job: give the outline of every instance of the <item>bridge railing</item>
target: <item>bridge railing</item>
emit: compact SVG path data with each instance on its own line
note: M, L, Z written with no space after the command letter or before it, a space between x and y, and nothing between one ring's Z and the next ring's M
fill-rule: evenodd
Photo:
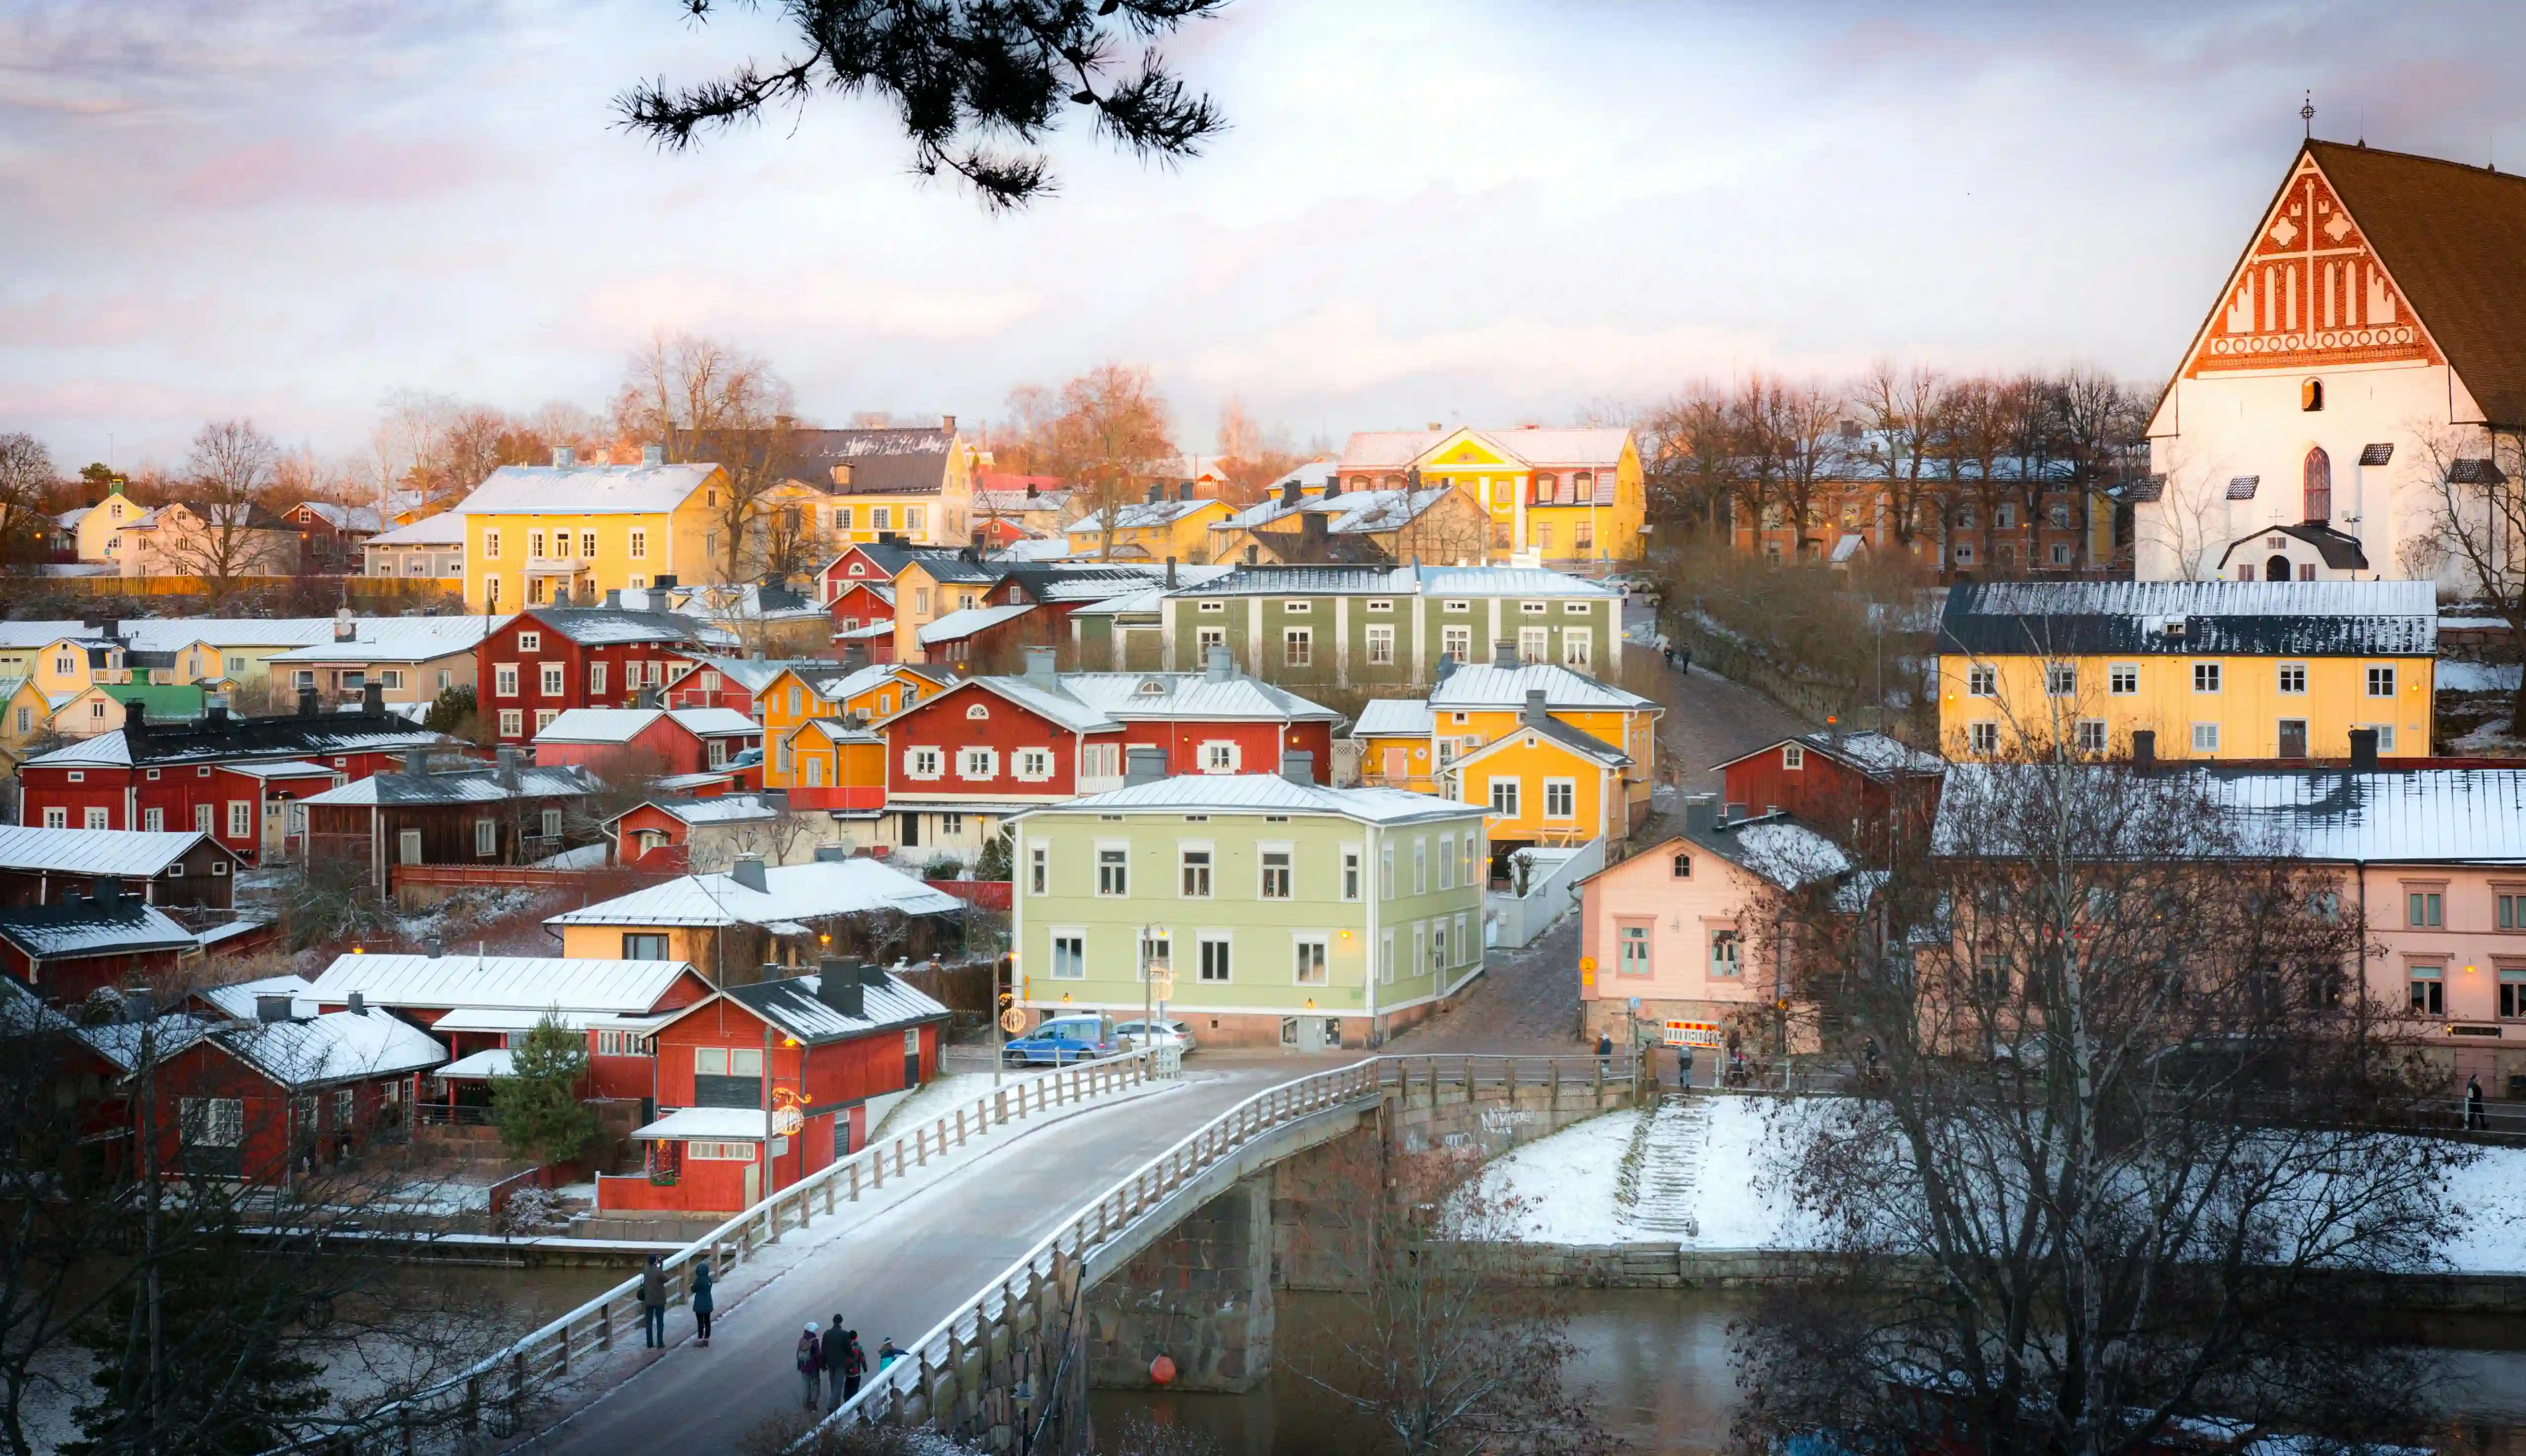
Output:
M812 1449L822 1432L840 1424L884 1422L893 1418L909 1394L934 1387L937 1370L960 1368L964 1351L985 1343L991 1325L1056 1283L1064 1262L1084 1261L1178 1190L1277 1129L1355 1101L1421 1084L1492 1086L1636 1078L1641 1065L1629 1051L1608 1058L1471 1055L1377 1056L1277 1084L1239 1102L1134 1170L1079 1209L987 1285L948 1314L905 1350L904 1357L870 1375L862 1389L789 1447L790 1452Z
M1140 1050L1058 1069L1011 1083L849 1155L766 1197L665 1259L671 1307L689 1301L689 1268L707 1258L716 1277L779 1242L784 1230L809 1229L818 1212L833 1216L843 1202L853 1203L998 1126L1080 1103L1093 1097L1144 1083L1161 1076L1152 1051ZM503 1438L515 1433L530 1396L613 1348L618 1336L639 1333L639 1276L625 1280L459 1374L374 1412L361 1422L275 1449L264 1456L306 1451L348 1452L373 1443L410 1451L412 1432L454 1426Z

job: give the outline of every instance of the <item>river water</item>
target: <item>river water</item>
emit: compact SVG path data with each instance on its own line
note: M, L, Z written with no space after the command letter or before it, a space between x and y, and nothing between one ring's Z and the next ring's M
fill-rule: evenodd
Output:
M1737 1401L1727 1326L1745 1306L1743 1297L1722 1292L1624 1290L1581 1292L1571 1333L1582 1354L1571 1372L1575 1383L1587 1384L1608 1428L1639 1452L1714 1452L1724 1446ZM1247 1395L1096 1392L1093 1407L1099 1431L1109 1432L1136 1410L1159 1422L1200 1428L1218 1438L1226 1456L1365 1456L1378 1448L1372 1431L1294 1371L1297 1353L1287 1348L1288 1332L1306 1326L1314 1294L1282 1294L1280 1362L1268 1383ZM2450 1432L2485 1456L2526 1456L2526 1320L2439 1321L2417 1334L2435 1351L2449 1381L2446 1404Z

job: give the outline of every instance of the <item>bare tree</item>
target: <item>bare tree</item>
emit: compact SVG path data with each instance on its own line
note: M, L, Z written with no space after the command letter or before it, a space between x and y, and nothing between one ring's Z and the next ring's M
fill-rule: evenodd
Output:
M2404 474L2418 477L2414 488L2427 501L2428 530L2424 537L2438 557L2458 562L2491 610L2507 625L2514 640L2526 640L2526 439L2513 430L2416 428L2419 446ZM2512 698L2510 734L2526 735L2526 679L2522 679ZM2440 561L2429 561L2430 572L2413 575L2434 575Z
M1648 412L1642 425L1647 514L1651 521L1692 530L1720 529L1740 477L1739 440L1725 396L1704 380L1688 387Z
M1829 1055L1871 1068L1860 1096L1798 1103L1772 1123L1796 1215L1824 1240L1831 1278L1772 1292L1740 1331L1745 1446L1819 1429L1867 1432L1882 1448L2130 1456L2214 1419L2241 1444L2271 1431L2313 1431L2350 1441L2409 1439L2429 1387L2414 1362L2363 1333L2341 1273L2423 1269L2458 1222L2443 1180L2474 1156L2464 1145L2416 1134L2445 1086L2401 1034L2397 1011L2364 992L2364 926L2338 877L2295 857L2288 833L2242 815L2205 777L2084 761L2050 729L2017 734L1998 756L1948 774L1931 853L1894 857L1884 873L1778 897L1796 998L1814 1006Z
M2140 521L2141 544L2154 547L2167 554L2178 580L2204 580L2216 568L2216 554L2227 542L2228 517L2222 462L2196 463L2177 446L2171 446L2167 469L2153 484L2156 494L2155 509Z
M59 485L59 476L45 447L30 434L20 432L0 433L0 559L25 560L41 553L54 524L45 511L46 497Z
M1039 145L1056 128L1064 104L1091 109L1095 133L1143 158L1170 162L1194 156L1227 123L1208 96L1188 91L1151 43L1188 22L1217 14L1228 0L1107 0L1092 9L1079 0L995 0L989 3L869 6L850 0L799 0L783 8L797 50L768 68L745 62L726 76L675 89L662 79L641 82L616 98L622 125L669 149L683 149L705 132L755 120L769 107L800 107L818 91L854 95L872 91L888 100L914 148L913 171L927 177L943 169L963 176L991 209L1016 208L1055 189ZM684 0L694 19L709 20L713 0ZM1127 44L1143 46L1135 68L1117 55Z
M1841 428L1844 401L1836 390L1819 381L1775 381L1765 393L1760 417L1766 456L1777 470L1776 490L1778 503L1795 530L1800 555L1812 543L1808 532L1821 524L1822 497L1835 481L1845 477L1848 445Z
M239 419L206 424L195 435L180 498L161 508L149 535L152 554L177 574L201 577L215 595L226 595L247 576L286 576L297 569L300 543L295 533L261 499L275 478L281 452L250 421Z
M635 439L659 443L668 462L719 464L728 477L710 514L716 526L710 554L723 581L744 580L749 554L761 554L762 545L749 539L768 531L769 496L783 483L793 426L791 389L762 357L706 337L659 332L630 357L614 412L619 430Z
M1239 399L1233 395L1222 404L1216 439L1223 469L1229 481L1224 496L1239 507L1259 502L1268 486L1303 463L1281 432L1265 430L1250 418Z
M1908 553L1925 520L1937 510L1939 492L1927 472L1946 428L1945 406L1952 395L1939 372L1917 365L1901 370L1890 361L1878 361L1858 382L1853 395L1868 430L1860 454L1881 479L1895 542Z
M1060 390L1060 411L1044 426L1044 462L1085 498L1100 538L1099 558L1110 560L1125 507L1137 501L1140 486L1180 454L1173 440L1170 411L1147 367L1108 363L1071 380Z

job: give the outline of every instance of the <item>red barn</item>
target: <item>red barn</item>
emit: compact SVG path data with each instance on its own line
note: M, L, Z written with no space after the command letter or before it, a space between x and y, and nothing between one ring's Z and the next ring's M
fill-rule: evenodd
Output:
M654 778L720 771L749 748L762 747L762 727L740 712L725 707L703 708L581 708L567 710L534 736L535 763L540 766L584 765L609 778L619 772L645 772Z
M322 790L399 767L405 753L465 745L386 712L374 686L360 713L317 713L309 706L296 715L233 719L218 704L198 723L165 726L146 720L133 704L125 727L29 760L21 767L22 822L32 826L153 831L195 830L209 835L249 864L284 856L299 828L294 805Z
M531 607L487 635L478 649L478 701L497 743L527 743L571 708L635 707L644 688L662 689L704 650L704 635L721 635L676 614L611 607L573 608Z
M392 1141L408 1135L418 1074L447 1060L439 1042L394 1016L345 1012L307 1018L221 1026L162 1061L156 1076L156 1116L163 1165L194 1177L221 1178L258 1185L285 1184L300 1173L330 1172L379 1138Z
M1890 735L1872 731L1843 734L1818 731L1784 739L1721 765L1725 804L1742 805L1755 815L1782 809L1874 858L1886 851L1889 830L1899 818L1904 842L1923 845L1936 815L1946 763L1940 756L1912 748Z
M940 1032L949 1017L945 1006L876 967L828 960L820 973L730 988L685 1011L656 1031L660 1119L633 1134L649 1148L646 1175L598 1180L598 1211L647 1210L685 1213L735 1213L865 1145L870 1100L916 1087L936 1075ZM765 1180L766 1120L771 1123L770 1179Z
M709 981L685 962L666 960L605 960L431 954L350 954L337 957L305 993L323 1011L346 1010L356 994L372 1012L390 1012L443 1039L450 1054L460 1059L507 1048L549 1015L587 1035L590 1097L652 1099L657 1093L655 1063L645 1039L667 1017L709 996Z

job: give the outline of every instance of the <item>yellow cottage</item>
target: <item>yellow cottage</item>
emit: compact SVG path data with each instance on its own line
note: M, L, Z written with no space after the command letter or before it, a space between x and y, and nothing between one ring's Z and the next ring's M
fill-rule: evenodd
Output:
M1208 561L1210 528L1238 514L1228 502L1219 498L1163 499L1161 486L1150 486L1148 501L1112 507L1114 522L1111 543L1111 558L1155 561L1171 558L1197 565ZM1098 511L1082 517L1067 528L1067 542L1073 556L1107 557L1106 512Z
M2373 728L2381 756L2429 755L2437 610L2434 584L2426 581L2003 582L1957 586L1949 596L1938 638L1941 746L1951 757L1997 755L2065 742L2076 752L2096 756L2147 755L2192 760L2349 760L2352 729Z
M1437 791L1433 713L1426 699L1373 699L1363 704L1349 736L1358 749L1358 769L1361 784L1428 793Z
M836 666L783 669L765 685L756 698L767 746L764 781L766 788L787 788L800 780L786 750L797 728L810 722L838 720L852 714L869 723L910 706L938 690L939 681L904 665L883 664L848 670Z
M1496 563L1519 558L1557 568L1613 568L1638 561L1643 555L1644 488L1637 440L1628 428L1545 428L1529 427L1510 429L1436 428L1423 431L1365 431L1352 434L1339 465L1345 491L1398 487L1410 482L1449 486L1471 495L1490 523L1490 559Z
M1609 849L1627 839L1630 828L1623 776L1632 759L1606 742L1553 719L1539 704L1521 716L1513 728L1457 761L1449 775L1458 800L1489 807L1487 828L1494 858L1525 846L1571 847L1601 839Z
M469 608L480 613L514 612L528 606L560 603L594 604L606 591L708 582L718 577L725 474L716 464L662 464L654 458L639 466L577 466L559 449L554 467L502 466L454 510L465 520L466 597Z
M1440 773L1522 726L1538 708L1551 720L1616 751L1625 759L1620 771L1622 807L1618 838L1646 816L1656 769L1656 725L1665 710L1653 701L1561 667L1495 660L1492 665L1458 668L1442 678L1431 693L1435 765Z

